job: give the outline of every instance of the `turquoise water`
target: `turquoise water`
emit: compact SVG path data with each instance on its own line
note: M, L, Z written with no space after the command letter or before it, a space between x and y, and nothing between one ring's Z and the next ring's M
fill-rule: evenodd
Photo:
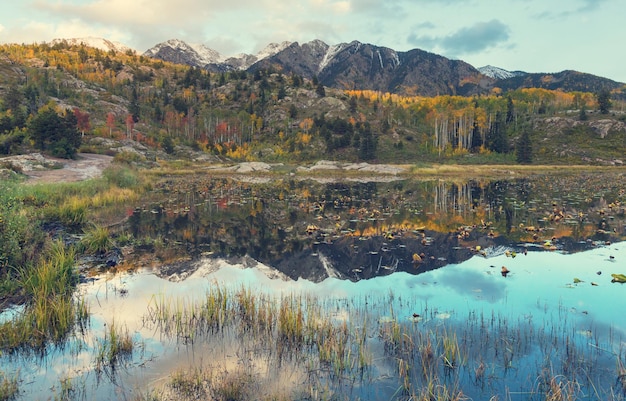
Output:
M611 273L626 273L626 241L573 254L545 251L532 251L512 258L505 247L489 248L486 257L477 255L464 262L417 274L402 272L355 282L330 278L318 283L267 277L278 272L262 265L246 268L217 259L203 259L182 275L159 277L150 271L100 276L94 282L80 285L79 293L88 301L91 312L90 328L83 334L78 333L61 348L50 349L45 356L0 356L0 362L6 374L19 373L23 399L48 399L61 394L61 379L70 379L77 399L127 399L145 390L166 383L165 377L176 369L196 365L209 360L225 366L236 366L242 347L236 335L200 336L191 344L178 341L145 322L149 306L160 297L191 303L198 301L214 286L235 290L244 287L275 297L297 294L309 297L307 302L321 303L335 325L346 323L358 330L366 321L367 343L372 362L366 373L350 383L320 375L315 382L334 394L353 399L402 399L409 396L399 391L398 356L385 349L383 333L390 324L398 323L407 335L417 337L437 332L455 333L466 357L452 369L440 371L440 383L459 389L474 400L488 399L496 395L502 399L541 399L540 377L548 371L559 377L578 381L577 399L605 400L612 394L623 395L618 379L620 363L626 363L626 285L611 282ZM129 331L135 344L133 356L115 368L96 371L95 351L107 328L112 323ZM307 376L307 366L293 363L292 368L291 385ZM409 377L414 392L424 384L416 366ZM488 373L478 381L475 371L483 361ZM267 374L274 371L268 362L262 368L256 367ZM503 265L511 272L505 277L500 273ZM564 366L573 366L574 371L563 373Z

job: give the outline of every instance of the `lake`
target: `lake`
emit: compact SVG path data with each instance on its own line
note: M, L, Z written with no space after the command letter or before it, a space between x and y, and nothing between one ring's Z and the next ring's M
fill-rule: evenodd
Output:
M626 325L621 311L626 307L625 288L614 275L626 274L626 187L621 174L571 174L563 173L495 180L362 178L213 176L165 177L142 201L119 212L127 217L119 231L133 240L133 247L120 247L117 256L123 261L116 269L90 268L76 294L88 303L91 315L88 326L75 332L62 346L48 348L42 355L17 354L0 356L4 372L19 374L24 399L66 398L75 399L406 399L543 400L567 394L571 399L622 400L626 395Z

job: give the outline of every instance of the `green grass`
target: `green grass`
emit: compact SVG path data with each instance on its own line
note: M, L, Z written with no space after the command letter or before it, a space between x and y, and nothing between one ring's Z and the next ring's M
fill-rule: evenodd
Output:
M125 166L121 165L114 165L109 167L103 171L103 177L107 182L120 188L137 188L141 186L143 182L139 175L137 171Z
M79 242L79 249L83 252L92 254L105 253L111 250L115 245L108 228L94 225L85 231L84 235Z
M0 401L11 401L17 399L19 395L18 379L18 375L11 377L7 376L4 372L0 371Z
M19 270L19 282L23 297L26 302L24 312L13 319L0 325L0 350L12 352L22 349L32 349L41 350L49 343L59 343L63 341L74 327L76 323L82 325L88 317L87 307L84 303L74 299L73 294L77 279L74 269L75 253L72 247L67 247L61 242L57 241L52 243L44 258L33 267L25 267Z
M392 299L369 299L365 307L356 300L335 302L309 295L285 295L274 297L249 288L229 290L213 285L206 297L195 300L166 298L155 299L145 320L166 335L184 343L210 341L212 347L220 347L221 341L241 347L237 364L224 371L212 367L173 373L168 387L184 399L197 397L238 400L250 397L251 387L259 400L261 394L272 395L268 380L275 382L284 370L306 372L307 378L286 390L291 396L315 389L303 399L322 399L327 393L342 396L361 386L373 386L370 366L391 366L397 385L395 394L387 399L409 399L422 401L467 399L464 390L474 391L493 380L504 380L507 374L527 362L529 349L536 349L548 356L560 355L557 368L537 366L536 375L522 391L530 396L552 401L582 399L582 387L594 392L589 399L606 399L612 389L601 389L593 377L599 367L594 346L569 340L570 328L563 322L556 322L548 331L534 330L531 321L509 322L506 316L484 316L473 312L455 322L438 322L436 309L418 321L399 317L392 308L389 316L377 316L369 309L380 310L376 302L392 303ZM278 369L259 373L253 369L257 358ZM350 320L333 318L332 311L345 308ZM626 371L620 363L617 370L617 391ZM539 361L552 363L550 358L540 357ZM589 382L585 381L579 374L586 374ZM373 316L377 324L368 323ZM526 374L536 374L531 368Z
M1 180L0 185L0 301L4 306L17 302L25 305L24 311L11 320L0 325L0 349L9 352L30 349L43 350L48 344L62 342L77 324L82 327L88 318L88 308L82 301L72 298L78 280L74 267L77 250L88 253L106 252L114 246L113 236L107 228L89 223L107 209L137 199L139 193L145 189L136 171L128 168L116 166L107 171L104 177L75 183L49 183L32 185L14 180ZM49 226L60 233L85 231L85 235L77 247L67 246L60 240L53 241L46 231Z
M99 341L96 350L96 372L99 374L104 371L108 371L113 372L117 369L118 365L131 358L134 350L134 344L131 336L126 328L120 329L113 320L107 327L104 338Z

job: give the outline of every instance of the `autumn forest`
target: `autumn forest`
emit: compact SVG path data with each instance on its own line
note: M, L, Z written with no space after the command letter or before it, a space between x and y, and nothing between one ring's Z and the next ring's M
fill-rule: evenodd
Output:
M0 46L0 152L4 154L18 153L30 146L63 157L74 157L77 151L89 151L83 139L86 135L117 139L131 139L171 155L179 145L236 161L302 162L328 158L341 160L413 163L419 161L469 163L564 163L587 164L595 159L612 160L626 149L622 91L568 92L536 88L522 88L504 91L497 87L480 96L409 96L365 90L345 90L323 87L315 77L310 80L278 70L236 71L217 73L140 56L131 51L123 53L58 42L54 44L4 45ZM604 121L604 133L598 131L596 120Z

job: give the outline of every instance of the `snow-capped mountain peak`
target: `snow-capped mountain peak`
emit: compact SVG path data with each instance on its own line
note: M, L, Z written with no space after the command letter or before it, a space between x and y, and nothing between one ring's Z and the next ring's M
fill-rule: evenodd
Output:
M339 43L341 44L334 45L330 45L327 49L327 50L318 67L318 73L322 71L335 56L335 55L341 51L346 47L350 45L343 43Z
M224 61L226 59L220 53L202 44L188 44L200 57L202 59L207 61L207 63L215 63Z
M494 66L488 65L478 68L478 69L482 74L495 79L505 79L523 75L527 74L521 71L510 71Z
M292 42L286 41L279 43L271 43L255 55L242 53L232 56L225 57L218 52L202 44L191 44L178 39L171 39L158 44L145 52L144 55L150 57L164 58L178 62L182 62L199 67L205 67L209 65L213 65L225 63L231 68L245 70L258 61L276 54L288 47Z
M203 67L209 64L219 63L224 61L225 59L220 53L202 44L190 44L178 39L170 39L160 43L149 49L143 54L146 56L168 59L172 59L176 62L180 62L199 67Z
M292 44L293 42L288 41L284 41L280 43L270 43L263 49L256 54L257 60L261 60L265 58L270 57L278 53L286 48Z
M64 42L71 46L80 46L81 44L90 47L96 48L104 51L108 51L112 50L124 53L128 51L133 51L135 50L121 43L98 37L83 37L81 38L72 38L66 39L58 38L54 39L50 42L52 46L53 45Z

